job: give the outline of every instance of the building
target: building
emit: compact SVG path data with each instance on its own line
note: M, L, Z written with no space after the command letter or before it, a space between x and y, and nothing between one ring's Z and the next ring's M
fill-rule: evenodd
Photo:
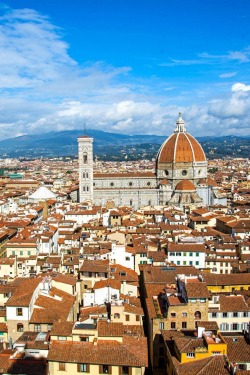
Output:
M180 114L176 124L176 128L172 135L163 143L159 151L156 159L155 172L133 173L93 173L93 138L85 136L78 138L79 170L79 201L84 202L88 200L94 201L95 204L104 206L109 201L113 201L116 206L128 205L136 208L149 205L165 205L169 204L183 208L187 206L192 207L205 205L226 204L226 198L219 193L217 183L207 175L207 162L205 154L201 146L196 139L187 132L184 126L184 122Z

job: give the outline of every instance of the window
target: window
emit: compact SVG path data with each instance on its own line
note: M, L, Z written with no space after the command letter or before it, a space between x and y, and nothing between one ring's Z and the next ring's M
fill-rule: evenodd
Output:
M238 330L238 324L236 323L234 323L231 325L232 329L233 330Z
M129 321L130 320L130 316L128 315L126 315L126 321Z
M197 261L195 262L196 266L199 266L199 261Z
M222 353L218 351L214 351L213 350L212 355L220 355Z
M177 261L177 265L180 265L180 261Z
M182 329L186 329L187 327L187 322L182 322Z
M185 176L187 175L187 170L182 170L182 175Z
M195 353L193 352L188 352L187 354L187 358L194 358L195 357Z
M171 328L172 329L176 329L176 323L175 322L171 322L171 326L170 324Z
M100 365L99 368L99 373L102 374L110 374L112 373L111 366L107 365Z
M228 331L229 329L229 324L225 323L221 323L223 324L220 324L220 330L223 331Z
M194 253L190 252L190 256L193 256L193 254Z
M227 312L223 312L223 318L225 318L229 315L228 314Z
M127 261L130 261L130 257L125 257L126 262Z
M114 313L114 319L119 319L120 318L120 314L118 313Z
M140 316L138 315L136 315L136 321L140 321Z
M183 261L183 265L186 265L187 262L185 261Z
M187 313L185 312L183 312L182 315L182 317L187 317Z
M164 330L164 322L159 322L159 328L160 330Z
M35 324L34 329L35 332L41 332L41 325L39 324Z
M171 312L171 317L176 317L176 313L175 312Z
M89 337L80 337L80 341L83 342L89 342Z
M194 315L195 319L196 320L201 319L201 312L200 311L196 311Z
M127 366L121 366L120 371L120 375L130 375L130 368Z
M238 317L238 312L233 312L233 317Z
M61 341L66 341L66 336L58 336L58 340Z
M87 364L78 364L77 367L77 371L80 372L85 373L89 373L89 365Z
M23 324L22 323L18 323L17 326L17 332L23 332Z
M199 256L199 252L196 252L196 256L198 257Z
M212 318L216 318L217 317L217 313L216 312L212 312Z
M188 254L185 252L184 251L183 256L186 256Z
M17 308L16 311L16 315L19 316L23 316L23 309L21 308Z
M59 371L66 371L66 364L62 362L59 362Z
M87 162L87 154L84 154L83 157L83 163L86 164Z
M192 265L194 263L191 261L189 261L189 265Z
M248 312L243 312L243 317L248 317Z

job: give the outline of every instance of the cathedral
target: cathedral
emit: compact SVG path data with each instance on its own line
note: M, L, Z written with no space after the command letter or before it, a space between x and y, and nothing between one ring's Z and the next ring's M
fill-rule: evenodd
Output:
M201 146L197 140L186 131L181 114L180 113L173 134L169 136L159 149L156 159L155 172L133 173L93 173L93 138L87 136L79 137L78 142L79 170L79 202L91 200L97 205L105 206L107 202L113 202L117 206L130 206L136 209L143 206L150 206L169 205L185 209L188 207L197 207L207 205L226 205L226 197L220 194L217 184L213 179L207 176L207 162L205 154Z

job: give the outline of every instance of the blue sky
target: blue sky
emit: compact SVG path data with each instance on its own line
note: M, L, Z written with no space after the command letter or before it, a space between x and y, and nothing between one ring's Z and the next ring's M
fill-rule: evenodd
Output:
M0 139L26 134L70 129L86 127L129 134L158 134L168 136L173 131L179 110L181 111L188 131L196 136L213 135L250 135L250 0L177 0L173 1L165 0L39 0L11 0L0 3Z

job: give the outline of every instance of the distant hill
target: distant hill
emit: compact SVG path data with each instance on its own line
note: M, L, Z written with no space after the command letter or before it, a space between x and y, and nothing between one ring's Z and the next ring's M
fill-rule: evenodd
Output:
M83 130L67 130L69 131L52 132L36 135L27 135L0 141L0 158L7 157L12 157L16 158L21 157L29 158L44 157L77 156L77 138L83 135ZM148 135L135 135L131 136L123 134L105 132L103 131L88 129L87 135L94 138L94 153L104 160L122 160L126 159L130 160L141 159L154 158L157 154L159 147L165 140L166 136ZM250 137L243 137L228 136L224 137L202 137L197 139L202 145L208 157L214 158L227 156L232 157L249 157L250 141Z

